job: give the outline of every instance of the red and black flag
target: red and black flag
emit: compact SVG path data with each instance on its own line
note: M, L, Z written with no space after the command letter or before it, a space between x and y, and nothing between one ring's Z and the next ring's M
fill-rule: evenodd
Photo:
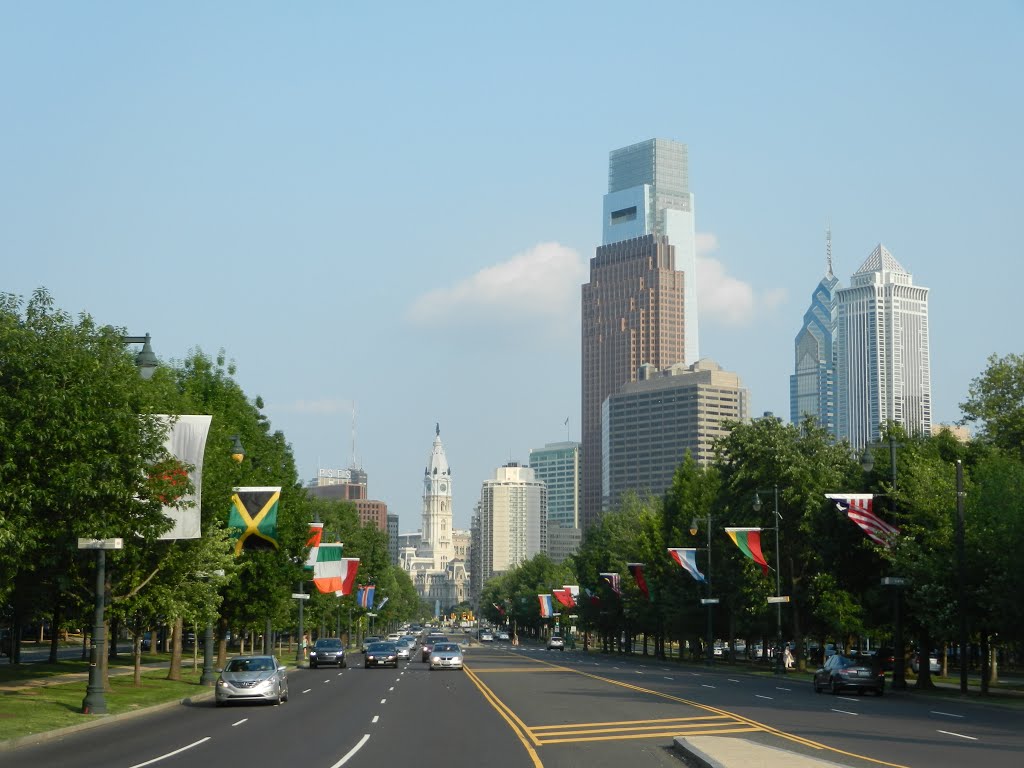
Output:
M645 563L628 563L627 567L634 578L638 588L649 601L650 595L648 586L645 579L644 573Z

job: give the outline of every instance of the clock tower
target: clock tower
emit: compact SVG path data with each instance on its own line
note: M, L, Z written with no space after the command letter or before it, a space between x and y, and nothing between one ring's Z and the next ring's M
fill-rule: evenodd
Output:
M430 457L424 472L423 485L422 557L432 558L431 570L441 571L446 569L454 556L452 541L452 526L453 518L451 473L440 436L439 423L435 428L435 436Z

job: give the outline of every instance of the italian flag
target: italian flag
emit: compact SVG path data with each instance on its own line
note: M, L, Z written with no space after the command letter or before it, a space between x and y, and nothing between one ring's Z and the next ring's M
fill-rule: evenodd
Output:
M760 565L764 574L768 575L769 567L762 553L760 536L761 528L726 527L726 532L741 551L749 558Z

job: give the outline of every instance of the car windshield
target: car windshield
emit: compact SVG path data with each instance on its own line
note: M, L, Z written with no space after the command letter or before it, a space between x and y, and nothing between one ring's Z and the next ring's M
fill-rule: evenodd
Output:
M561 641L562 637L558 635L552 635L550 639L554 641Z
M854 659L844 656L837 655L833 663L836 668L846 668L863 665L861 663Z
M367 650L371 653L394 653L396 650L395 644L388 642L376 642L369 645Z
M341 647L341 641L337 639L321 639L316 641L315 648L320 649L336 649Z
M273 671L275 667L272 659L268 658L238 658L230 660L227 666L227 671L232 672L254 672Z
M439 643L434 646L434 652L458 652L459 648L457 644L451 643Z

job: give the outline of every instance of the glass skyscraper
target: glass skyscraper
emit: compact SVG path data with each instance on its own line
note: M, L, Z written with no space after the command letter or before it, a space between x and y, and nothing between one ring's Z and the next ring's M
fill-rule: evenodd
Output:
M547 497L548 523L549 533L552 528L577 528L579 523L580 457L580 443L568 441L546 444L544 448L530 449L529 467L534 470L536 479L544 482L548 490Z

